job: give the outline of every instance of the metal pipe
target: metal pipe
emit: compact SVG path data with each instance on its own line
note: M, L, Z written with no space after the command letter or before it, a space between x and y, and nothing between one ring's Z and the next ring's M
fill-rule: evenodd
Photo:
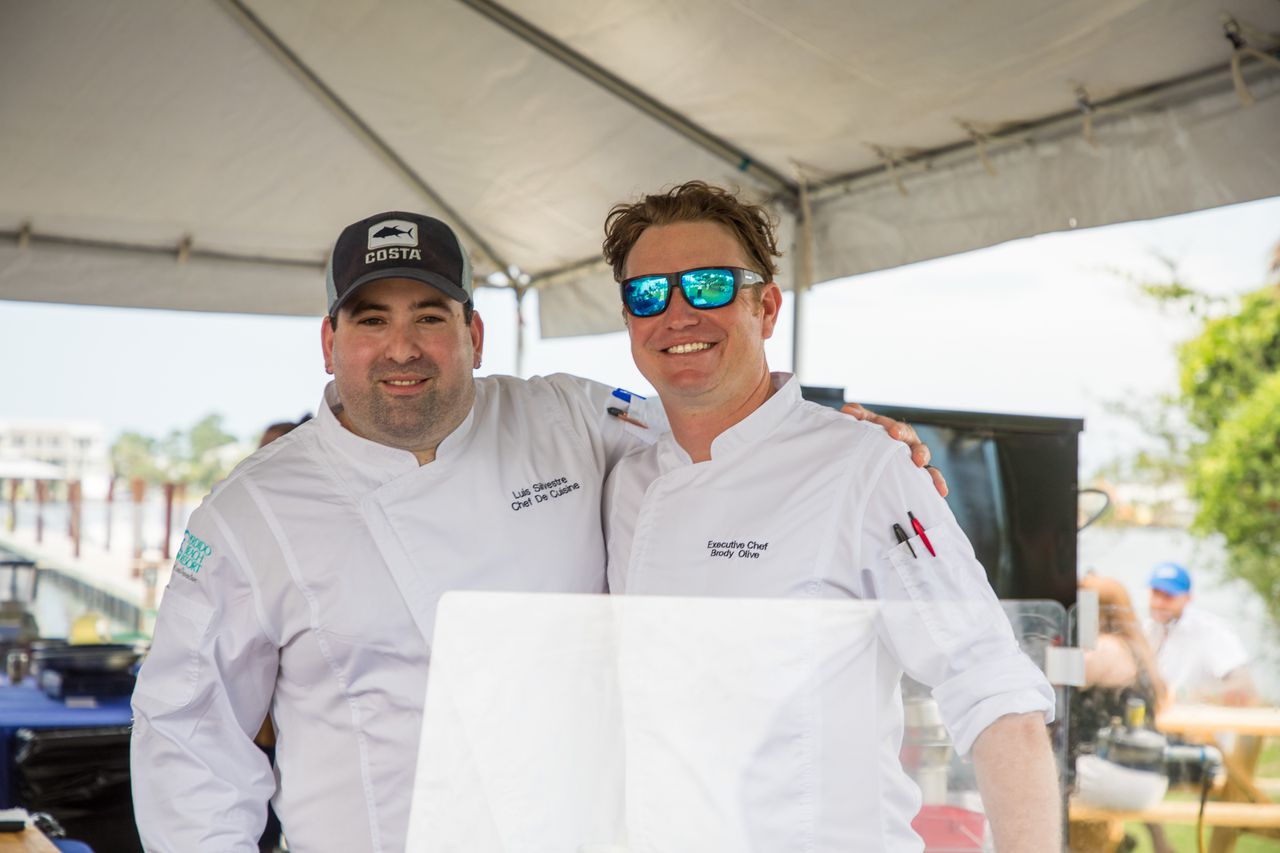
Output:
M489 0L458 0L474 11L502 27L524 42L579 74L740 171L750 175L767 184L775 191L794 197L797 189L784 175L753 158L749 153L718 136L614 74L502 6Z
M804 294L813 285L813 248L812 215L807 184L802 175L799 181L800 192L796 234L798 264L794 275L793 288L793 318L792 371L797 378L801 377L802 363Z
M462 231L468 242L482 253L499 269L506 269L510 266L488 242L449 204L436 192L414 168L396 151L347 103L248 7L240 0L220 0L223 4L242 25L275 53L283 63L309 85L327 107L349 123L359 137L392 166L444 216Z
M524 378L524 361L525 339L526 332L523 311L523 301L529 286L527 285L514 284L512 288L516 302L516 339L515 362L515 376Z

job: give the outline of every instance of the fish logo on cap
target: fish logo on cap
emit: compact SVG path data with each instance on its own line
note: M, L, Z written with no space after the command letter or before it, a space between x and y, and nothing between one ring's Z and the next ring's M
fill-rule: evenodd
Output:
M393 246L417 247L419 241L415 223L397 219L390 219L381 221L371 226L368 231L367 249L371 250Z

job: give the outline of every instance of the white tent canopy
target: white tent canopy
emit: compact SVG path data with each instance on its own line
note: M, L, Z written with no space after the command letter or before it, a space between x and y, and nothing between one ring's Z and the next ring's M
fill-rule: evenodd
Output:
M612 277L598 260L603 214L615 202L693 177L739 185L773 205L799 250L789 251L783 283L819 281L958 252L1040 232L1159 216L1280 194L1280 3L1271 0L1078 0L974 0L968 3L735 0L692 2L537 0L150 0L104 3L0 1L0 298L124 306L317 315L324 312L320 272L332 240L346 223L379 210L408 208L440 215L461 230L482 280L538 286L543 336L584 334L617 328L619 317Z

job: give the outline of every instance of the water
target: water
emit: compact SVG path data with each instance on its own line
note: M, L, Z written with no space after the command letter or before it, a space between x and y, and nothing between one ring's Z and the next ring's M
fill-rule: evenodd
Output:
M103 615L112 634L130 633L136 630L135 621L113 613L110 602L89 599L71 583L63 583L49 571L43 571L32 610L43 637L65 638L76 618L90 611ZM160 493L154 493L142 505L142 545L147 556L159 559L164 537L164 506ZM50 553L69 553L68 508L65 503L48 503L43 506L44 541ZM126 500L116 502L111 509L111 553L119 558L128 559L133 549L133 504ZM107 506L105 501L84 501L82 512L82 543L86 553L103 548L107 540ZM28 541L33 538L37 515L36 505L30 501L18 501L15 524ZM188 502L174 506L170 551L174 554L180 543L186 520L196 504ZM45 567L73 563L68 557L41 562ZM7 525L10 507L6 502L0 512L0 522ZM87 561L80 573L91 571L92 561Z
M77 618L90 611L100 614L105 619L107 631L113 636L133 633L137 627L130 622L112 617L102 608L78 596L60 584L46 570L40 580L36 597L31 610L37 621L41 636L47 638L67 638L72 625Z

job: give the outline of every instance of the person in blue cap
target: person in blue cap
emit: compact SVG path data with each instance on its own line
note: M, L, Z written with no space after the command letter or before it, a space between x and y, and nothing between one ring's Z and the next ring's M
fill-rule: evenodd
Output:
M1178 563L1167 562L1154 566L1150 578L1150 617L1146 625L1147 636L1156 655L1157 667L1174 702L1195 701L1237 705L1250 704L1257 694L1248 667L1249 653L1235 632L1226 621L1191 604L1192 594L1192 579L1188 570Z

